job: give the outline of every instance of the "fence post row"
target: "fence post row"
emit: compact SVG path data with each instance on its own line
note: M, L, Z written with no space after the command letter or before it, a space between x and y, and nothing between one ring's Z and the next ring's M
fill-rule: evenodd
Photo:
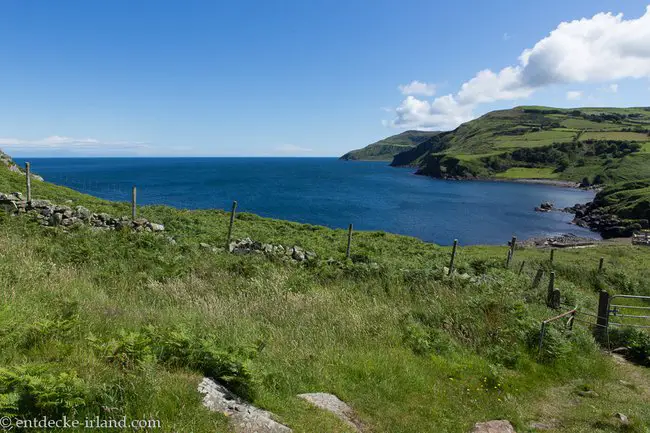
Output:
M551 265L553 264L554 260L554 251L556 250L552 249L551 248L550 255L550 261Z
M453 272L455 259L456 254L457 250L458 240L454 239L450 261L448 273L448 276L451 276Z
M237 206L237 201L233 201L230 219L227 238L226 246L226 250L228 250L230 245L235 217Z
M26 174L27 203L31 204L32 199L31 198L31 166L30 162L26 162L25 164Z
M137 211L137 190L135 184L132 188L132 207L131 211L132 215L132 219L134 220L136 219Z

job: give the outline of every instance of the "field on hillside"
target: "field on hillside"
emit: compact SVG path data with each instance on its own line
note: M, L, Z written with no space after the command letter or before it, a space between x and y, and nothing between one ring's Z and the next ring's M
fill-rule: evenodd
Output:
M650 420L650 371L640 367L616 364L595 342L588 327L578 323L571 332L559 324L548 330L541 353L537 353L540 322L558 313L545 306L547 276L536 289L530 284L537 269L554 270L564 303L594 312L599 288L622 293L650 294L649 248L615 245L579 250L556 251L553 265L548 250L518 249L510 269L505 269L506 247L459 247L453 277L446 276L451 250L410 238L377 232L354 233L351 259L345 260L346 231L238 214L233 237L285 245L299 245L318 254L319 259L301 266L261 255L233 255L199 245L224 246L229 215L221 210L191 211L154 206L139 209L140 215L166 226L165 234L41 227L29 218L0 213L0 301L0 412L14 416L130 417L161 420L162 431L204 432L227 431L228 418L203 409L196 387L202 375L213 376L239 394L274 414L297 432L350 432L350 428L328 413L317 410L295 396L304 392L331 392L352 406L369 432L467 432L476 421L509 418L520 431L530 431L530 422L548 423L557 432L617 432L622 428L612 414L620 411L631 419L626 431L643 433ZM46 183L34 181L34 196L119 216L130 213L127 203L110 203ZM0 168L0 192L23 191L24 177ZM605 257L605 272L597 272L599 257Z

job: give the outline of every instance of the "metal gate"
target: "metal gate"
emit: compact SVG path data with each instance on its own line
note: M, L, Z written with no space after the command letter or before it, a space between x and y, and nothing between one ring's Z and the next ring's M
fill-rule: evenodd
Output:
M614 295L609 297L607 310L608 314L607 321L607 325L650 329L650 296L624 295ZM611 318L616 318L616 322L612 321Z

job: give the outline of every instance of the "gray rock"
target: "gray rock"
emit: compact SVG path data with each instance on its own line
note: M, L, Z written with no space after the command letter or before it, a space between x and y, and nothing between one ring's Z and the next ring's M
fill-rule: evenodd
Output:
M511 423L507 420L494 420L491 421L476 423L470 433L517 433Z
M578 395L582 397L592 398L596 398L599 397L599 394L592 390L582 390L578 392Z
M204 378L198 387L198 391L204 395L203 401L203 405L212 411L225 414L229 419L235 433L289 433L293 431L290 428L276 421L272 418L273 414L258 408L240 399L236 396L232 394L223 386L208 378Z
M164 225L155 223L149 223L149 226L153 232L160 232L165 230L165 229Z
M54 213L50 216L49 221L49 225L52 226L56 226L60 225L63 220L63 215L59 213Z
M40 215L44 216L45 217L50 217L53 213L53 208L49 207L45 207L47 208L42 208L40 211Z
M621 424L626 426L629 425L629 420L627 416L621 413L615 413L614 416L620 423Z
M305 254L303 250L298 247L294 247L292 255L292 258L297 261L301 261L305 260Z
M363 431L363 426L356 416L352 408L333 394L323 393L307 393L305 394L299 394L298 397L307 401L319 408L330 412L340 419L355 431L359 432Z
M75 209L75 213L78 218L85 220L90 220L90 219L92 215L91 211L86 208L82 206L77 206Z
M47 200L43 200L37 199L31 201L31 207L34 208L40 208L53 207L52 203Z

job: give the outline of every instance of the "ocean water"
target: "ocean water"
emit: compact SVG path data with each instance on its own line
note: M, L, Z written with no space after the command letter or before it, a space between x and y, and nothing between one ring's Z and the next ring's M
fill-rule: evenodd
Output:
M34 172L44 176L46 180L106 199L124 201L130 200L131 186L138 185L138 204L164 204L182 208L214 208L229 209L233 200L238 201L240 211L252 212L264 216L344 229L352 222L356 230L379 230L408 235L447 246L456 238L463 244L504 244L513 234L523 239L535 236L569 233L598 238L597 234L570 224L572 215L556 212L539 214L532 209L543 201L553 201L559 208L589 201L594 197L591 192L542 185L496 182L438 180L414 175L412 169L394 168L379 162L348 162L330 158L30 158Z

